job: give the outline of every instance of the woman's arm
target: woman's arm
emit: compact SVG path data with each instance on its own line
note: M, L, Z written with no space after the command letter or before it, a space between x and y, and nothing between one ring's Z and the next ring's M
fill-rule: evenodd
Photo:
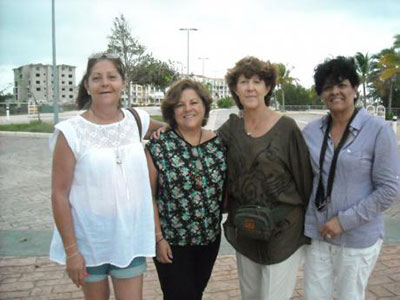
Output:
M152 193L152 197L154 213L155 228L156 242L156 248L157 260L162 263L172 263L172 251L167 241L163 237L159 219L159 214L156 202L156 198L158 174L157 170L154 165L151 155L148 149L145 150L146 154L147 162L149 171L149 175Z
M297 127L293 129L292 136L289 142L290 143L289 150L289 163L291 172L295 182L297 191L301 197L303 201L304 209L307 209L308 204L312 189L313 178L313 174L309 156L309 153L307 145L301 132L297 125L293 125Z
M399 155L397 141L393 131L389 124L385 124L379 131L376 137L371 136L371 138L375 138L373 160L371 171L371 183L374 189L372 193L353 206L343 211L339 212L338 217L343 230L346 231L358 227L375 218L382 212L388 208L396 200L399 195L400 189L400 157Z
M73 178L76 160L73 153L68 144L64 135L61 131L58 136L53 155L52 180L52 192L51 196L53 215L57 228L61 236L66 254L66 266L68 275L78 288L84 284L83 278L86 273L84 257L79 252L73 226L73 221L69 203L69 193Z

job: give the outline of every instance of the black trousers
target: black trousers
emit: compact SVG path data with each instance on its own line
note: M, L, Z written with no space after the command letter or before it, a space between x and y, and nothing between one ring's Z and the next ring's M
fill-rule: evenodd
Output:
M164 297L163 300L201 300L203 292L211 275L212 271L218 252L220 246L221 236L219 235L215 242L205 246L171 246L173 257L173 264L165 264L158 262L155 258L154 260Z

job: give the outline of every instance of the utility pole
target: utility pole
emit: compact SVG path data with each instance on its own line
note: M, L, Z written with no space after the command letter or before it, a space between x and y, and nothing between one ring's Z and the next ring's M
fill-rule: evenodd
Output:
M198 29L196 28L180 28L179 30L183 31L187 31L187 75L188 77L190 73L189 72L189 32L192 31L198 31Z
M204 78L204 64L205 62L203 61L210 59L207 57L200 57L197 59L202 60L202 75Z
M58 97L58 78L57 74L56 57L56 45L55 24L55 0L52 0L52 45L53 67L53 102L54 120L54 124L57 124L59 121L58 112L59 114Z

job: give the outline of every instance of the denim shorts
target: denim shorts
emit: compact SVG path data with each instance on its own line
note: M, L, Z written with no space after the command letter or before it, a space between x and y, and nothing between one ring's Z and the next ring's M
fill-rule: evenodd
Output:
M147 267L146 258L144 257L135 257L132 261L127 267L122 268L109 264L104 264L99 266L93 267L87 267L86 270L89 275L84 277L84 282L96 282L101 281L107 278L107 275L109 275L113 278L119 279L123 279L136 277L142 275L146 271Z

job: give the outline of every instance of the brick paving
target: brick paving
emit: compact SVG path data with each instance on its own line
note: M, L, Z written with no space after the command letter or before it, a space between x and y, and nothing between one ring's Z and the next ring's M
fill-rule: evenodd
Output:
M23 135L11 136L0 133L0 249L4 246L1 237L5 232L20 231L46 231L50 232L53 227L50 203L50 170L51 160L47 142L43 135L24 137ZM73 285L64 271L64 267L51 262L44 253L33 256L0 256L0 299L83 299L82 292ZM400 232L397 232L397 242L391 243L385 242L376 266L369 280L366 299L400 299L400 237ZM240 295L235 256L221 251L214 268L213 274L205 292L203 299L207 300L240 299ZM153 263L148 259L148 271L145 275L144 286L144 300L162 299L162 295ZM400 224L400 200L384 214L387 218ZM297 285L292 299L302 299L302 282L303 274L301 269L298 273ZM400 141L400 131L397 137Z
M83 299L83 293L72 284L63 267L50 261L45 257L0 257L0 299L33 299L37 300L52 299ZM400 244L385 244L376 266L369 280L366 299L370 300L391 299L400 299ZM231 255L220 255L217 260L209 283L205 291L203 300L240 300L240 295L235 256ZM162 300L162 294L153 262L148 259L148 270L144 278L144 300ZM302 299L302 284L303 272L299 269L297 285L292 299Z

